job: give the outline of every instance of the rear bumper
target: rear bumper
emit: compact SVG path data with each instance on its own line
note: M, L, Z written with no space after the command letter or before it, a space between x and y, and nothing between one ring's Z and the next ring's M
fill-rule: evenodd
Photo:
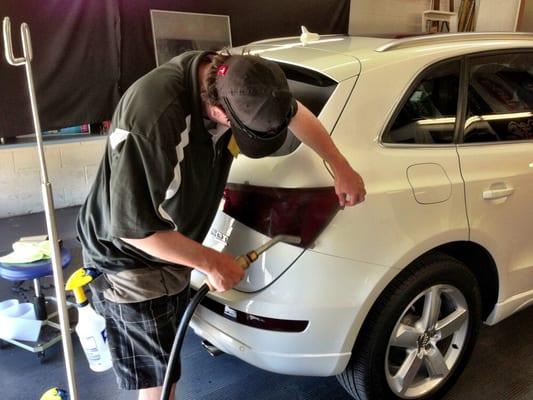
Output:
M349 360L351 353L333 354L300 353L288 352L276 352L275 346L271 346L271 348L262 350L258 349L258 343L246 343L224 332L219 328L209 323L210 316L205 319L197 314L193 318L191 324L196 334L205 339L224 352L235 356L246 362L259 368L277 373L293 375L318 376L326 376L335 375L343 371ZM284 339L278 334L272 334L270 341L277 342Z
M209 293L209 298L241 312L275 319L308 321L307 327L302 332L283 332L256 328L242 324L200 305L190 323L197 335L206 339L221 350L237 357L257 367L277 373L312 376L329 376L338 374L344 370L350 358L354 342L360 327L371 305L395 272L388 268L306 251L287 271L265 289L255 293L244 293L233 290L223 293ZM193 286L198 286L202 279L199 274L193 276Z

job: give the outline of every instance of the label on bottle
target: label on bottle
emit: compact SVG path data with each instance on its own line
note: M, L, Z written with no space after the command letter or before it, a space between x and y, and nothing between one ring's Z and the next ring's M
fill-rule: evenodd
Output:
M100 352L99 352L95 338L92 336L87 336L85 337L80 337L80 341L89 362L94 361L99 361L101 357Z

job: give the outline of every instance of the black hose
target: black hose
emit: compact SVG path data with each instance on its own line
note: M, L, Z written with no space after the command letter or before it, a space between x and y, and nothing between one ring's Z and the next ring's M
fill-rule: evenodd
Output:
M203 284L192 298L189 303L180 321L171 351L162 389L161 400L170 400L170 394L173 383L178 381L181 376L181 366L180 353L189 323L195 310L201 301L210 290L208 284Z

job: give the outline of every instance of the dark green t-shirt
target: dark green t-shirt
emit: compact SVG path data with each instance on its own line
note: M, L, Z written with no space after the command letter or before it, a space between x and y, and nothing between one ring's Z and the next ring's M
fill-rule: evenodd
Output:
M155 269L169 266L168 262L157 259L123 242L120 238L144 238L157 231L176 230L191 239L201 242L207 233L220 201L232 161L231 153L226 149L230 138L229 130L218 139L206 130L202 116L197 71L199 63L206 53L188 52L151 71L133 84L122 97L115 111L105 153L92 187L78 217L78 234L87 260L109 275L137 269ZM191 269L175 265L170 267L182 270L187 279Z

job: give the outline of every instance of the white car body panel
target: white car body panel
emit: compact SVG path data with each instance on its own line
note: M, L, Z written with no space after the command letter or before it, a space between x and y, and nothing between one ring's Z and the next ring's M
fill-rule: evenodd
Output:
M471 230L470 239L489 249L497 265L507 265L507 270L500 270L500 302L531 290L533 279L533 211L529 210L533 202L533 164L533 142L509 142L502 144L470 145L459 146L458 150L466 185L467 208ZM484 194L492 189L496 191L512 190L508 196L492 199L483 199Z
M261 42L250 47L252 51L272 60L307 66L341 82L319 116L337 146L365 180L367 194L365 203L338 212L310 249L305 251L284 243L268 251L252 266L239 290L208 294L211 299L243 312L269 317L309 321L309 327L301 333L272 332L241 325L200 306L191 323L194 330L220 349L261 368L280 373L327 376L340 373L346 365L358 333L370 309L383 290L400 271L421 255L443 244L460 241L472 241L484 247L494 258L499 274L498 301L486 322L492 324L533 303L533 246L529 245L533 232L533 225L529 206L533 197L531 158L533 143L508 144L492 146L507 162L504 170L483 156L491 146L419 145L383 145L380 140L387 123L408 89L421 71L439 61L470 53L504 49L532 48L532 40L479 40L433 44L382 52L374 50L390 40L369 38L342 38L330 36L321 41L303 45L293 39ZM241 156L235 161L230 174L229 182L289 188L331 186L332 179L323 162L313 151L302 145L290 155L253 160ZM214 226L215 230L236 238L224 244L208 238L206 245L240 254L263 243L266 237L220 215ZM501 173L511 177L517 190L501 205L482 200L482 192L491 181L488 173ZM486 208L494 208L498 222L491 223L478 216ZM194 271L191 285L198 288L204 276ZM335 66L335 60L340 54L347 65ZM339 111L348 97L348 101L339 119ZM257 291L257 281L264 289Z
M200 305L190 325L198 335L205 338L223 351L236 356L260 368L281 373L314 376L328 376L340 373L345 367L350 357L355 335L364 320L365 313L353 314L354 309L368 310L368 299L376 296L396 273L385 267L357 262L310 251L306 251L285 273L265 290L254 293L244 293L234 290L224 293L208 293L209 297L231 307L256 315L269 316L275 308L275 318L309 320L308 328L300 333L273 332L240 325L214 313ZM198 287L204 279L202 274L195 272L192 277L192 285ZM337 279L338 273L343 275L342 282ZM352 289L358 287L357 292Z
M246 292L255 292L264 288L269 285L283 273L304 251L302 248L281 242L260 256L248 269L245 276L235 288L238 290ZM203 244L219 251L225 251L235 255L247 253L251 249L258 248L270 238L245 226L221 211L219 211Z
M493 325L513 314L532 305L533 305L533 290L529 290L529 291L521 293L496 304L492 312L489 316L485 322L488 325Z
M264 58L290 64L301 65L303 62L294 63L294 53L298 52L298 59L303 61L307 68L313 70L318 71L338 82L342 81L359 74L360 70L357 59L351 56L334 52L324 51L316 47L299 45L296 47L289 45L285 46L257 46L249 50L251 54L259 55ZM337 39L330 39L336 41L342 41L342 37Z
M367 193L366 201L356 207L346 209L337 215L316 242L315 249L321 252L397 268L403 268L425 251L452 240L468 240L468 229L464 205L464 190L455 146L437 146L422 151L416 146L407 147L383 146L378 143L378 136L383 128L383 115L391 114L405 88L411 83L411 79L393 79L385 85L375 86L384 76L394 76L394 64L387 72L384 67L366 72L363 64L363 70L351 98L332 135L334 141L354 168L364 178ZM414 164L434 163L437 159L451 183L451 197L444 202L422 206L416 201L407 177L407 170ZM400 75L410 77L420 69L420 63L414 63L410 72L405 71ZM405 232L405 226L419 226L415 229ZM352 223L344 223L340 218L348 218ZM435 231L434 226L442 226L440 232Z

